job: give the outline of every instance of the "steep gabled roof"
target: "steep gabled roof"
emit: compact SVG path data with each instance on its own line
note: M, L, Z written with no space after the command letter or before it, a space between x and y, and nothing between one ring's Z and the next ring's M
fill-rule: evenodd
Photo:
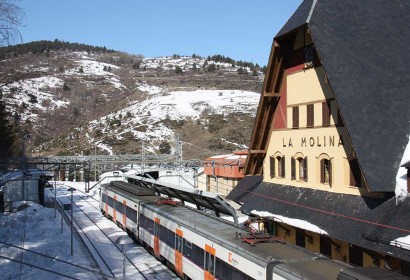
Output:
M275 37L279 37L291 32L307 23L309 19L309 16L313 11L316 1L317 0L307 0L302 2L302 3L295 12L281 29Z
M305 0L277 35L277 39L302 26L306 23L331 87L367 183L371 192L393 192L395 187L395 179L410 132L410 76L409 72L410 54L410 1L402 0L342 0Z

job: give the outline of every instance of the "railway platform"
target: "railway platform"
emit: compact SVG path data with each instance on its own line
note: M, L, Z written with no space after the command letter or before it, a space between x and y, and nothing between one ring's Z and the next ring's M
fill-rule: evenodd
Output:
M120 228L103 216L99 210L99 201L78 189L73 195L73 225L75 232L81 239L88 249L102 272L103 278L108 279L123 278L123 266L124 256L122 250L122 245L126 251L125 270L126 278L131 279L179 279L174 273L148 253L143 247L136 243ZM67 189L70 187L60 183L57 188L57 200L64 204L70 203L71 194ZM71 214L70 210L63 210L69 226ZM125 245L115 244L119 237L131 244Z

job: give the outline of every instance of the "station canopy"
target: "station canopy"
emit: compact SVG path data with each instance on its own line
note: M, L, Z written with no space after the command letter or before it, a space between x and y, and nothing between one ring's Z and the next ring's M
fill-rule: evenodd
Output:
M126 177L130 183L136 184L138 186L152 190L158 194L180 200L183 204L188 203L194 204L198 210L207 209L213 210L218 218L221 213L232 216L236 224L238 224L238 216L235 209L218 194L199 190L195 188L181 187L176 185L137 175L127 175Z

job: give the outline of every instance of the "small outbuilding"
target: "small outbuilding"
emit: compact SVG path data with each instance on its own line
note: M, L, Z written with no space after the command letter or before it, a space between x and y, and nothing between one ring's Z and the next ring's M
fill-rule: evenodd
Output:
M32 201L44 205L44 189L48 181L53 177L53 173L51 172L34 169L28 169L24 170L17 170L6 173L0 177L0 212L8 212L13 211L13 203L17 201Z

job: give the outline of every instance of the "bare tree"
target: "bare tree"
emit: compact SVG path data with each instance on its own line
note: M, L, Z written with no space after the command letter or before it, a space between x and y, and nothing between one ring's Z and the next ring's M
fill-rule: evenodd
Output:
M18 42L22 42L22 38L21 34L18 29L18 27L22 27L25 16L24 11L20 7L16 5L16 0L0 0L0 46L8 45L13 44Z

